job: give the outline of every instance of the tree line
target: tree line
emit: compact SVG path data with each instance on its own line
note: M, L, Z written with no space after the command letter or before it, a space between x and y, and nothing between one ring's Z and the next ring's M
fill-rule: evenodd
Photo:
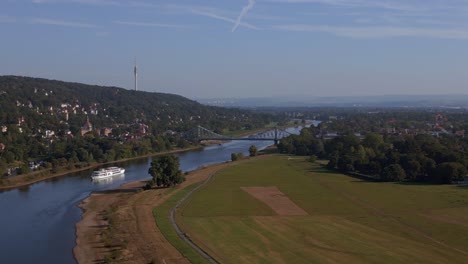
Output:
M351 172L360 173L384 181L432 182L437 183L450 183L462 180L467 173L468 159L465 151L468 147L468 142L467 138L450 135L441 135L437 137L427 133L422 133L413 135L389 134L383 134L367 131L358 136L353 133L359 120L366 123L360 130L375 128L378 124L385 123L374 117L374 121L365 120L362 115L358 115L354 118L337 122L339 124L322 123L318 127L306 128L301 131L300 135L294 135L281 139L278 146L279 152L300 155L315 156L319 158L328 160L327 168L334 169L344 172ZM322 138L323 130L332 126L341 128L344 133L331 139ZM412 124L411 119L406 126L410 127L425 121L417 120Z

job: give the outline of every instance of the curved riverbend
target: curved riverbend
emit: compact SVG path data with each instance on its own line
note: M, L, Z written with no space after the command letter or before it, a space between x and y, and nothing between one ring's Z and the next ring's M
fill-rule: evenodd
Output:
M149 178L147 172L151 158L145 158L115 164L126 169L125 177L101 183L93 183L90 179L91 170L74 173L70 173L66 176L51 179L16 189L0 192L0 207L4 212L0 218L0 246L2 254L0 254L0 263L32 263L40 260L44 263L58 263L63 264L76 262L72 252L76 240L75 225L81 218L82 210L76 206L92 192L114 189L125 183ZM180 168L184 171L192 171L202 166L224 162L230 160L231 153L237 153L241 152L247 155L249 146L253 144L260 150L272 144L266 141L233 141L219 145L206 147L202 149L178 154L180 161ZM301 128L291 128L290 132L297 133Z

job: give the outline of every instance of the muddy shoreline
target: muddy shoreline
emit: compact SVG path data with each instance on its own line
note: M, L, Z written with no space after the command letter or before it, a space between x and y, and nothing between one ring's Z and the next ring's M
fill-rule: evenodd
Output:
M190 263L187 259L178 252L165 238L159 230L153 216L153 209L180 190L192 184L206 180L208 176L233 163L222 163L204 167L189 173L186 177L186 181L173 189L167 188L159 188L148 190L142 190L147 182L141 181L129 182L113 190L92 193L78 205L83 211L82 218L76 225L76 244L73 250L74 257L78 263L102 263L118 250L117 263ZM113 232L111 242L106 235L109 230L109 218L112 223L111 232Z

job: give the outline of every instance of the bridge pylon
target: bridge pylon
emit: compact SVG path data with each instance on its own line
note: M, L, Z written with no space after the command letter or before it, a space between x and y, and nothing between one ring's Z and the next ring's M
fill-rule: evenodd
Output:
M278 144L278 130L277 126L275 126L275 130L274 145L277 146Z

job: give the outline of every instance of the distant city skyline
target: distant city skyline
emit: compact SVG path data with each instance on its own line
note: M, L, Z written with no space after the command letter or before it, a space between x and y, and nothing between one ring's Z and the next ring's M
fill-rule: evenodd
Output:
M149 91L179 94L191 98L216 98L231 97L238 98L280 96L333 96L411 94L468 94L468 1L410 0L238 0L229 1L201 0L165 1L93 0L8 0L0 2L0 32L3 37L0 52L0 75L20 75L119 87ZM136 58L138 62L138 85L136 79Z

